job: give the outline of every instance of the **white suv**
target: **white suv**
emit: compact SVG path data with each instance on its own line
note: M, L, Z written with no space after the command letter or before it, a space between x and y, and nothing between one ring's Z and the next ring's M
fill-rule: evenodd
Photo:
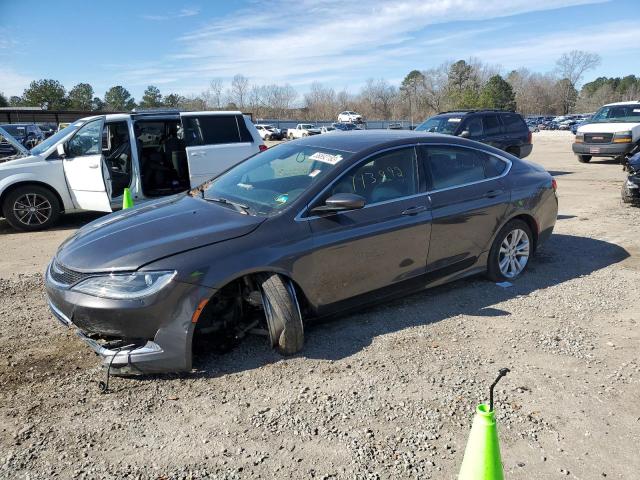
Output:
M15 228L21 230L41 230L53 225L61 213L87 210L108 212L121 207L124 189L129 187L135 204L189 190L216 176L246 158L266 148L249 117L239 112L196 112L157 111L149 113L112 114L89 117L78 120L30 150L26 149L6 132L0 129L0 136L4 136L22 156L0 163L0 208L5 219Z
M575 140L572 146L572 150L577 155L579 162L588 163L592 157L612 157L622 160L640 140L640 101L628 101L604 105L583 125L577 129Z
M355 112L351 111L345 111L338 114L337 121L341 123L362 123L363 119L361 115Z

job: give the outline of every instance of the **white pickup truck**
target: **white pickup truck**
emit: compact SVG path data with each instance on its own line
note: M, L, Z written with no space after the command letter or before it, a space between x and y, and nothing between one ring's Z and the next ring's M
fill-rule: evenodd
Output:
M321 132L320 128L312 124L297 124L296 129L288 129L287 136L291 140L309 136L314 135L322 133Z
M629 101L603 105L591 118L588 122L577 129L575 140L572 146L572 150L577 155L579 162L586 163L594 157L612 157L621 160L627 155L640 140L640 101Z

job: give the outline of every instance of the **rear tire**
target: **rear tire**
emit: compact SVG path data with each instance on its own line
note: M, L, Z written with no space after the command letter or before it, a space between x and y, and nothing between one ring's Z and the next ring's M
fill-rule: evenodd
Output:
M592 158L592 156L590 155L578 155L578 161L581 163L589 163Z
M49 189L36 185L27 185L12 190L6 197L2 207L3 214L8 223L16 230L25 231L35 231L47 229L54 225L57 221L61 212L61 208L60 203L56 195Z
M294 287L289 280L277 274L263 274L258 278L262 291L262 298L271 344L281 355L292 355L298 352L303 348L304 340L304 332L302 318Z
M489 254L487 266L487 274L488 278L495 282L512 281L521 275L528 265L534 250L533 237L530 229L526 222L518 219L515 219L508 222L499 232L494 241Z

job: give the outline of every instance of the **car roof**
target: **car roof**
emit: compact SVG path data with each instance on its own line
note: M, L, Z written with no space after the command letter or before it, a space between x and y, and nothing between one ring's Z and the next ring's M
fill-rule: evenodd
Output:
M615 106L632 105L636 105L640 104L640 100L635 100L637 101L628 101L616 102L603 105L605 106Z
M395 130L378 129L374 130L354 130L346 132L339 132L334 135L316 135L294 141L306 146L338 150L354 153L365 152L372 149L377 150L383 147L417 143L444 143L457 145L478 146L477 142L473 142L456 136L403 130Z

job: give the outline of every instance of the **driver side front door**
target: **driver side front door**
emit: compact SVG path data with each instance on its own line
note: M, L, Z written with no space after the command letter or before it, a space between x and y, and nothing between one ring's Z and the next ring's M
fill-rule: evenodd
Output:
M417 160L415 148L411 146L399 148L376 155L355 166L336 181L323 196L321 203L334 193L354 193L365 198L365 208L321 216L309 215L308 220L313 236L314 247L313 262L314 268L313 295L318 301L320 311L325 306L339 302L420 276L425 273L431 224L431 215Z

